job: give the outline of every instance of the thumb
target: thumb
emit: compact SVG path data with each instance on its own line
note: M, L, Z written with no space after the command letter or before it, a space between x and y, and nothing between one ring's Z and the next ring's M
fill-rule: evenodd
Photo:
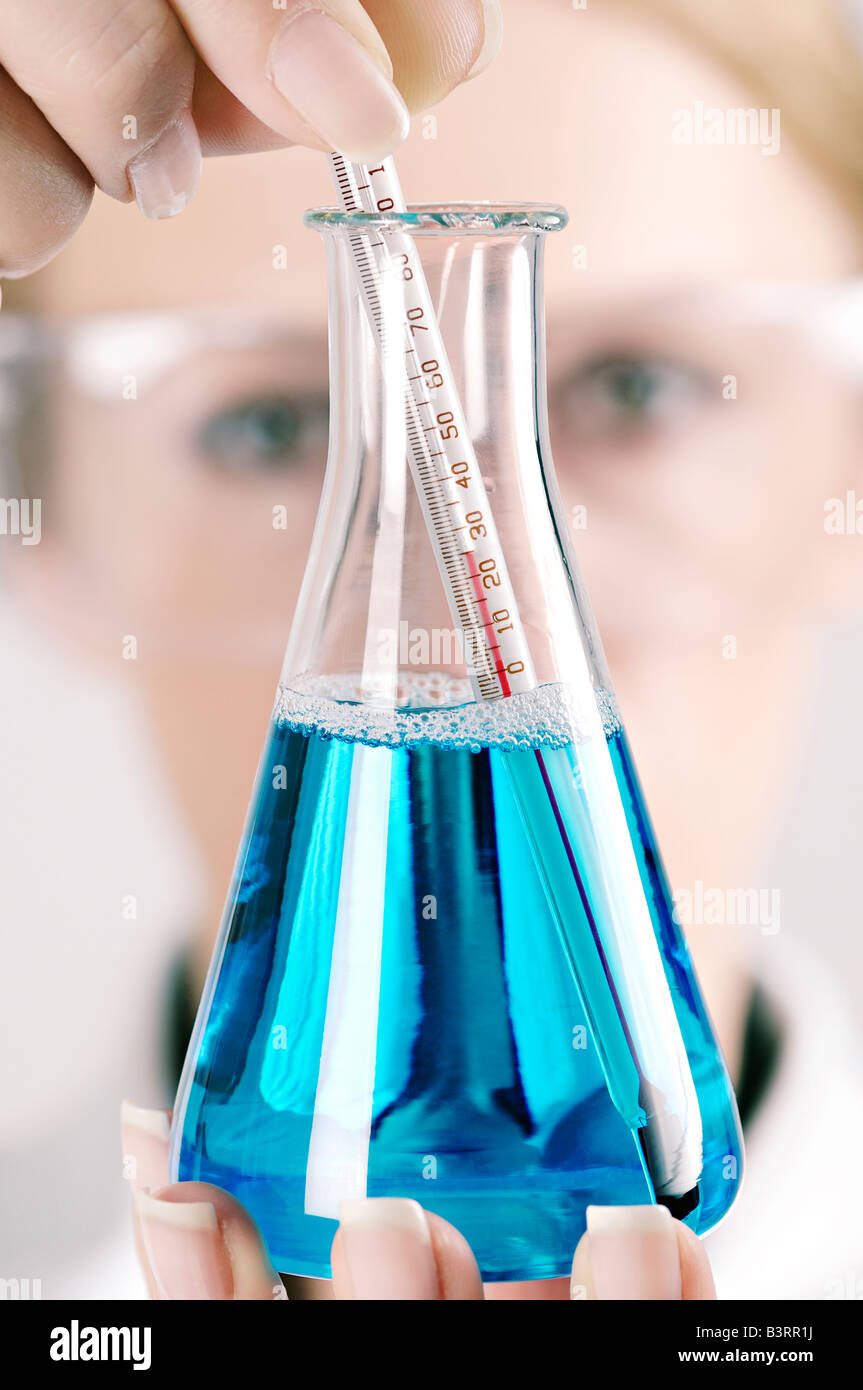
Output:
M272 1266L257 1226L241 1204L223 1190L196 1181L169 1185L170 1114L166 1111L142 1109L125 1100L122 1107L123 1167L133 1195L136 1244L151 1298L158 1300L266 1300L287 1298L284 1286Z
M500 49L503 36L503 20L500 0L445 0L434 6L425 0L364 0L364 8L373 21L386 46L392 63L393 79L411 112L420 111L438 102L464 80L477 76L489 65Z
M575 1300L712 1300L716 1298L714 1283L707 1256L697 1236L687 1227L672 1218L665 1207L644 1205L625 1207L588 1206L587 1211L587 1230L576 1248L572 1270L571 1297Z
M160 1298L170 1300L263 1301L286 1299L287 1295L277 1272L273 1269L264 1242L252 1217L229 1193L200 1181L175 1184L152 1194L142 1189L134 1195L146 1257Z

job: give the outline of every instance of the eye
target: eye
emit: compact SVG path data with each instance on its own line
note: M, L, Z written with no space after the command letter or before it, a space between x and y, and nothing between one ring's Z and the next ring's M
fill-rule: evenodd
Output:
M553 404L556 414L563 416L566 429L584 439L602 440L671 426L707 400L708 384L701 372L684 364L658 358L621 354L595 358L577 369L554 391Z
M274 393L241 401L208 416L200 425L195 438L196 452L206 461L224 469L240 471L292 468L323 462L326 450L328 418L327 396L298 397Z

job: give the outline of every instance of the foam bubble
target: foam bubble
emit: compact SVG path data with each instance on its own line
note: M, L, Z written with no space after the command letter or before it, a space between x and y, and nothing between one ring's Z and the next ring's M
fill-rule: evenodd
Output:
M359 698L363 690L358 679L349 677L301 676L279 686L273 718L282 726L304 734L390 748L432 745L447 749L469 749L475 753L487 748L511 749L560 746L584 742L602 731L607 737L621 728L613 696L607 691L588 689L580 698L571 687L549 683L532 691L489 702L475 701L467 681L438 672L409 678L398 690L396 706Z

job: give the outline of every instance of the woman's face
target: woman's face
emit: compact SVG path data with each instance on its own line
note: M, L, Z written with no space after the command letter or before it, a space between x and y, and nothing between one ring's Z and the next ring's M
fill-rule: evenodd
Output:
M546 247L550 422L554 457L589 591L674 883L725 881L749 857L778 779L800 628L833 582L840 542L824 534L824 503L854 486L859 448L858 408L852 392L795 320L795 281L819 282L851 272L858 256L853 230L786 139L771 156L756 146L680 146L672 137L675 109L751 106L749 95L713 63L626 11L522 2L507 6L508 37L498 64L415 125L398 165L409 199L555 200L568 207L572 221ZM222 302L277 315L278 330L252 334L252 347L204 332L201 346L151 378L128 347L136 400L69 392L64 396L54 511L63 521L41 548L63 575L64 619L118 650L116 631L135 632L149 655L140 672L176 783L210 866L214 915L223 892L314 521L326 443L325 285L322 249L299 221L305 206L333 200L322 158L303 151L208 163L199 198L172 224L147 224L128 208L102 201L83 231L36 283L52 309L66 311L179 309ZM773 280L787 287L789 316L758 318L749 288ZM232 740L217 761L206 754L226 728ZM287 507L289 530L273 530L273 506Z

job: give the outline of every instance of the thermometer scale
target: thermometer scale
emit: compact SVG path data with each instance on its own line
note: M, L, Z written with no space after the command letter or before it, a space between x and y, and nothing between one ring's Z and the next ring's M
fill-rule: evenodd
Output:
M395 272L400 275L404 305L405 419L408 461L451 611L464 638L466 662L477 699L491 701L534 690L538 684L492 512L415 242L398 224L382 232L380 218L408 212L391 158L374 167L356 166L336 152L329 159L342 210L358 216L358 231L350 237L358 282L368 320L384 356L394 348L387 340L380 286ZM645 1056L631 1030L616 977L559 806L547 761L562 756L562 750L535 749L531 783L538 778L550 812L551 841L534 846L536 860L588 1013L612 1099L641 1144L642 1159L658 1201L682 1218L698 1205L702 1155L702 1127L693 1080L665 981L659 1012L665 1016L665 1039L675 1039L672 1096L649 1080L652 1070L668 1077L667 1058ZM599 967L599 983L568 939L568 921L582 914ZM512 775L515 793L524 808L528 800L522 772ZM651 961L663 979L658 947L651 938ZM611 996L611 1024L601 1030L598 1018L609 1019L606 997Z

